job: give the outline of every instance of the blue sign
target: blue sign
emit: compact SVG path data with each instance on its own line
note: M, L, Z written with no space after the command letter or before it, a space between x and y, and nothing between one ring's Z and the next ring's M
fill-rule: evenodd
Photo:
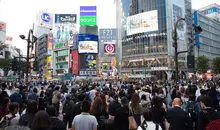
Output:
M199 19L198 16L199 18L198 12L199 11L194 11L194 23L197 27L199 24ZM194 34L195 41L195 45L199 47L200 45L200 35L197 33Z
M45 22L50 22L51 18L49 14L45 13L44 12L41 16L41 19Z
M78 41L98 41L99 40L97 35L89 34L79 34L78 37Z
M210 14L216 12L220 13L219 12L219 9L215 7L213 8L211 8L207 10L200 12L205 15Z

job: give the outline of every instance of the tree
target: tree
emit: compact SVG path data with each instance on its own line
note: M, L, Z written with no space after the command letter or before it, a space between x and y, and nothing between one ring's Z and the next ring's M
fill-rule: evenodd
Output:
M212 64L213 62L213 67L212 65L213 69L213 72L217 74L220 74L220 57L216 57L214 58Z
M197 68L198 72L202 73L206 73L209 68L209 59L205 56L199 56L197 59Z

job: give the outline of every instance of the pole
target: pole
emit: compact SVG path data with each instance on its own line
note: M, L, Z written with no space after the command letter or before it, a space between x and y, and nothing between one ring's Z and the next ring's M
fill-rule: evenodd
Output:
M30 43L31 43L30 39L31 37L30 36L32 32L33 34L32 30L29 30L27 42L27 62L26 75L26 93L28 93L28 82L29 76L28 78L29 66L29 60L30 56L29 58Z
M182 20L186 20L183 18L181 18L177 20L174 26L174 38L173 36L174 41L175 53L175 80L174 80L177 87L178 83L177 84L178 81L178 51L177 53L178 49L177 51L178 47L177 39L178 41L177 36L177 27L178 23Z

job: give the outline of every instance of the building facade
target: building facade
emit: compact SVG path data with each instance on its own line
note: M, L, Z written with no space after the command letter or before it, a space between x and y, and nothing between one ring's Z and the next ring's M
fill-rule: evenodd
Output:
M219 56L220 56L220 6L216 4L213 4L206 7L202 8L197 11L194 11L194 13L197 12L195 17L199 18L198 19L197 23L202 27L203 31L200 35L199 41L200 43L200 49L196 48L195 55L196 57L201 56L205 56L211 60L216 57Z
M119 50L117 58L121 61L118 65L119 69L123 76L145 78L155 78L160 77L157 79L171 79L173 72L175 64L174 63L174 52L172 35L174 24L179 18L191 17L191 0L130 0L130 4L127 0L118 0L117 3L117 17L122 18L117 21L118 37L118 41L117 41ZM191 20L185 22L187 23L180 22L177 27L178 39L178 51L186 51L188 48L188 39L193 34L189 33L193 30L190 25L193 25ZM178 59L180 71L187 71L186 64L186 54L180 54Z

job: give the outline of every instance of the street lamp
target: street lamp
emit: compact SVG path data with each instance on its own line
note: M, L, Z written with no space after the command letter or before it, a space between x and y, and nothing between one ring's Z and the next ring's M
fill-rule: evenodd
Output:
M181 18L179 19L178 19L174 25L174 33L173 31L174 35L173 38L174 42L173 46L175 49L175 74L176 72L175 76L175 80L174 80L176 85L177 85L178 79L178 51L177 53L178 46L177 39L178 41L177 32L177 27L179 22L181 21L185 21L185 18Z
M37 40L37 38L33 35L33 31L34 30L30 29L28 34L28 38L26 40L25 37L26 39L25 35L19 35L19 37L23 40L27 41L27 59L26 57L27 62L26 75L26 92L28 92L28 79L29 65L29 57L30 59L29 55L30 51L29 53L30 49L30 47L34 46L32 44L36 42Z

